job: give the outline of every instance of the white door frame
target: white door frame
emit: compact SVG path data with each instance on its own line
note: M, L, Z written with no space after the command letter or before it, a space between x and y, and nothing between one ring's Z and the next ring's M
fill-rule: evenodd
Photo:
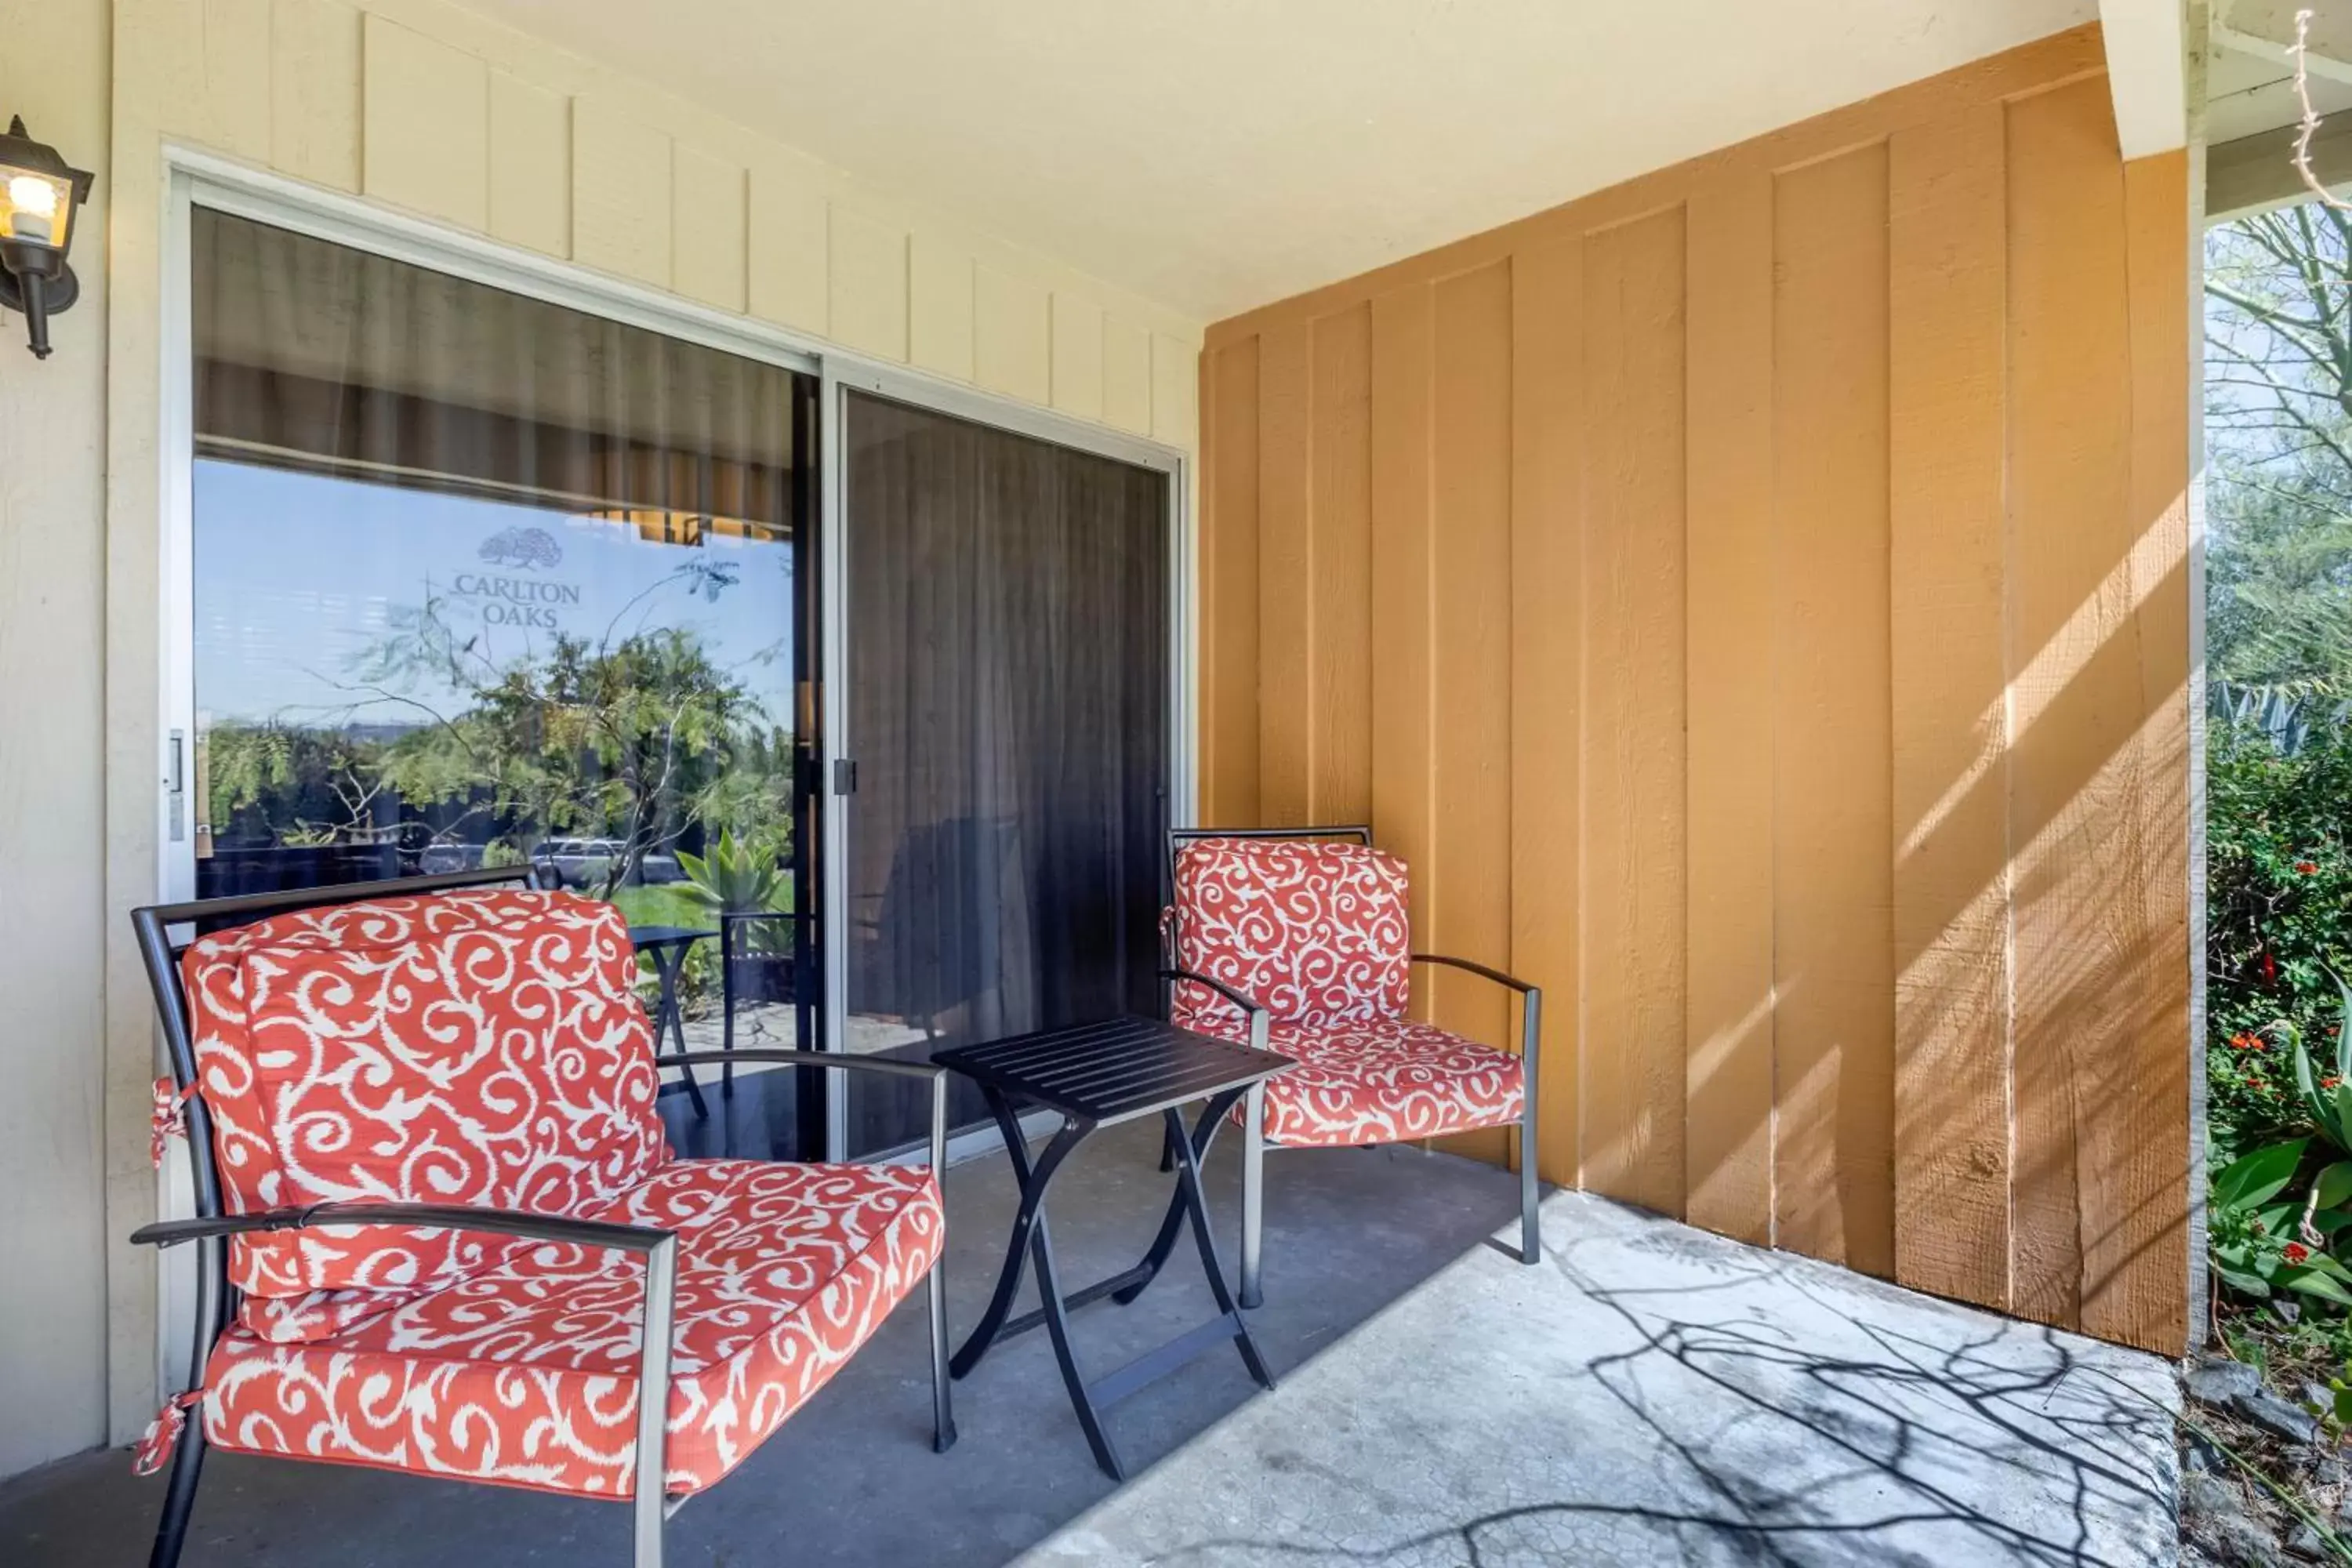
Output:
M856 353L806 332L700 305L673 294L235 163L196 148L165 145L158 441L163 637L161 734L178 738L177 799L169 787L158 791L156 896L164 900L194 896L193 424L193 263L190 214L199 205L819 378L823 403L819 419L820 679L816 685L826 794L845 740L835 683L843 668L845 543L837 445L844 389L869 390L911 405L1144 467L1168 475L1171 510L1171 822L1188 826L1195 795L1192 647L1194 534L1188 457L1184 450ZM194 1295L164 1268L158 1354L184 1350ZM824 910L841 908L843 813L821 808ZM845 1005L844 944L826 941L826 1038L840 1041ZM184 1215L189 1186L183 1158L159 1175L158 1215ZM828 1156L837 1158L845 1146L845 1101L836 1083L829 1096Z
M1161 473L1169 492L1170 772L1168 795L1171 826L1190 826L1192 770L1190 715L1191 526L1187 500L1187 456L1176 448L894 366L827 355L821 374L820 553L824 557L821 628L825 693L845 691L834 681L846 671L849 643L847 491L842 440L848 392L868 393L902 404ZM849 805L835 791L840 763L856 755L844 703L836 701L820 722L826 807L821 812L827 911L844 910ZM839 1041L846 1024L847 947L837 919L824 945L829 1037ZM827 1091L827 1158L839 1161L847 1154L846 1094L836 1081ZM991 1127L963 1134L958 1144L980 1151L994 1146L997 1135Z

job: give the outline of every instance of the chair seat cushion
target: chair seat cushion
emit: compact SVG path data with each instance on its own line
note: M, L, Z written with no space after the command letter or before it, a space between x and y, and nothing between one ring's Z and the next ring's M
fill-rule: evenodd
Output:
M1519 1058L1428 1025L1401 1020L1319 1026L1278 1022L1269 1027L1269 1046L1299 1064L1265 1082L1265 1129L1270 1142L1314 1147L1372 1145L1514 1124L1522 1111L1524 1080Z
M220 1340L209 1363L204 1412L207 1440L226 1448L615 1498L632 1496L642 1296L640 1261L629 1255L558 1245L526 1245L492 1268L308 1342L274 1342L241 1322ZM679 1236L667 1467L668 1490L690 1493L715 1483L831 1377L934 1264L944 1239L939 1188L927 1169L683 1160L581 1216L665 1226Z

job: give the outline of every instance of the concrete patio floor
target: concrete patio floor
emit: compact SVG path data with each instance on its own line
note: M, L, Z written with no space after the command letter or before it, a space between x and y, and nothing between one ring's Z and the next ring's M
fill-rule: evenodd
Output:
M1545 1203L1546 1261L1528 1269L1488 1248L1472 1252L1287 1379L1275 1397L1251 1404L1022 1560L1022 1568L1153 1563L1160 1568L1522 1568L1562 1564L2167 1565L2176 1562L2173 1369L2160 1359L1959 1308L1789 1255L1760 1252L1582 1194L1556 1194Z
M685 1507L668 1526L668 1561L698 1568L997 1568L1112 1491L1093 1464L1042 1331L1001 1343L955 1391L961 1442L945 1457L930 1453L926 1321L919 1297L898 1308L867 1348L728 1479ZM458 1563L509 1568L583 1568L627 1563L627 1513L608 1504L345 1468L215 1453L208 1458L184 1568L416 1568ZM1269 1163L1267 1308L1254 1316L1254 1334L1278 1378L1313 1358L1517 1214L1517 1178L1487 1166L1409 1149L1275 1156ZM133 1478L122 1450L83 1455L0 1485L0 1564L7 1568L115 1568L145 1561L163 1483ZM1058 1266L1071 1287L1132 1265L1154 1232L1171 1187L1157 1169L1159 1126L1135 1122L1091 1139L1057 1181L1050 1210ZM1261 1395L1234 1353L1211 1354L1115 1408L1109 1420L1132 1475ZM949 1172L950 1326L959 1334L976 1321L995 1278L1016 1198L1006 1161L994 1152ZM1083 1365L1097 1378L1215 1310L1190 1246L1135 1305L1095 1304L1075 1314L1073 1333ZM760 1092L786 1075L744 1074L734 1103L739 1153L757 1153L765 1124L789 1127L788 1103L762 1107ZM1228 1259L1238 1215L1238 1149L1221 1140L1206 1174ZM699 1148L718 1123L687 1124L683 1100L665 1099L674 1139Z
M922 1314L913 1302L780 1434L670 1525L673 1563L835 1568L985 1568L1142 1563L1250 1568L1517 1568L1537 1564L2165 1564L2174 1562L2170 1369L2161 1361L1937 1302L1793 1257L1759 1252L1597 1199L1557 1194L1546 1202L1547 1260L1528 1269L1485 1240L1516 1212L1509 1174L1448 1156L1385 1150L1276 1155L1270 1162L1267 1304L1252 1323L1281 1387L1258 1395L1234 1355L1215 1352L1114 1409L1110 1421L1135 1478L1118 1492L1092 1466L1042 1333L1006 1342L956 1389L961 1442L944 1458L929 1453ZM611 1506L353 1469L214 1455L184 1563L393 1568L457 1561L504 1565L625 1563L625 1514ZM143 1561L161 1483L134 1480L120 1451L79 1457L0 1487L0 1561L14 1568L94 1568ZM1134 1124L1092 1141L1055 1187L1055 1245L1073 1285L1132 1262L1165 1201L1154 1127ZM1014 1197L1003 1159L994 1155L956 1167L950 1178L951 1320L968 1327L991 1285ZM1075 1320L1079 1355L1096 1376L1213 1310L1190 1251L1138 1304L1087 1307ZM1212 1162L1210 1188L1230 1258L1238 1161L1227 1146Z

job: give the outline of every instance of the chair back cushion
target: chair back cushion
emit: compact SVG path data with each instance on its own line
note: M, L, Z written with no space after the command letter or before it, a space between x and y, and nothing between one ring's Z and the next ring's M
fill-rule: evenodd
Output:
M1360 844L1309 839L1208 837L1184 841L1175 855L1171 949L1179 965L1233 986L1269 1010L1276 1021L1325 1025L1402 1018L1407 1010L1410 983L1406 869L1396 857ZM1232 1036L1244 1022L1238 1009L1203 986L1179 983L1172 1015L1183 1026Z
M577 1214L643 1182L668 1158L654 1104L657 1083L650 1026L632 991L637 964L619 910L568 893L499 888L351 903L279 916L199 939L182 958L203 1099L209 1110L225 1205L233 1213L329 1201L393 1201L514 1207L549 1215ZM496 1265L515 1244L485 1235L340 1226L238 1238L232 1249L231 1279L249 1294L277 1299L348 1288L412 1294Z

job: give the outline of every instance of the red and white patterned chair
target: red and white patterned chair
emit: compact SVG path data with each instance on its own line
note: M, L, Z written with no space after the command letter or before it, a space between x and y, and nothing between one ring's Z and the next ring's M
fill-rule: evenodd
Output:
M898 1302L928 1279L937 1448L952 1443L940 1282L943 1069L794 1050L736 1050L733 1058L881 1071L931 1079L933 1123L929 1168L673 1159L655 1111L659 1073L624 920L613 906L533 887L519 869L147 908L133 914L174 1070L158 1084L157 1156L169 1131L188 1133L199 1217L146 1226L133 1242L205 1249L188 1388L169 1403L140 1447L141 1470L173 1468L151 1563L172 1568L185 1535L205 1446L631 1502L638 1568L660 1563L666 1514L731 1470L847 1362Z
M1322 827L1277 830L1181 830L1171 834L1172 902L1162 921L1172 968L1171 1022L1284 1053L1299 1065L1265 1083L1257 1122L1245 1115L1242 1304L1259 1305L1264 1148L1362 1147L1484 1129L1516 1128L1521 1180L1522 1261L1539 1261L1536 1162L1540 990L1472 961L1410 951L1405 865L1372 846L1367 827ZM1516 1056L1409 1018L1411 966L1444 963L1516 991L1522 1002L1521 1049Z

